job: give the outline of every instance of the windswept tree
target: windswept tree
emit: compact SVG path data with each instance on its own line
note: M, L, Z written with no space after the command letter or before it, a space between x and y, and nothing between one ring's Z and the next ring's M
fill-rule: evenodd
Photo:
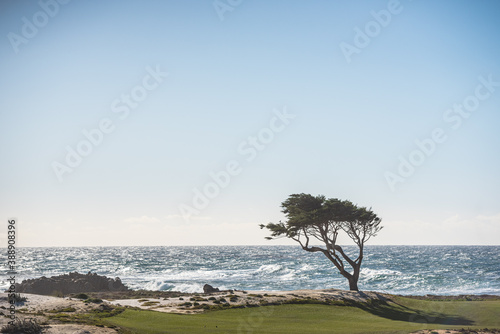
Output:
M266 228L271 231L271 236L265 238L270 240L282 237L289 238L299 243L303 250L310 252L322 252L348 281L350 290L358 291L358 281L364 253L364 245L371 237L376 235L382 228L380 218L369 209L356 206L352 202L335 199L327 199L323 196L314 196L302 193L290 195L288 199L281 204L282 212L286 215L287 221L278 223L260 224L261 229ZM359 251L356 258L348 256L337 242L337 238L341 232L346 233L357 246ZM315 246L315 241L318 241L325 246Z

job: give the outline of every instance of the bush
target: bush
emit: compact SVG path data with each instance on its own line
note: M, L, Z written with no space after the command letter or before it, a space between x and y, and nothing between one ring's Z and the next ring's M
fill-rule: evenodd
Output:
M46 312L50 313L54 313L67 312L67 313L76 312L76 309L72 307L68 306L70 307L68 307L52 310Z
M8 296L8 300L9 304L16 303L26 302L27 300L27 298L20 295L20 293L15 293L13 294L9 294Z
M206 301L208 300L204 298L199 296L194 297L190 298L191 301Z
M34 334L38 334L43 333L43 327L35 320L31 319L27 319L21 320L17 319L13 324L8 324L2 327L0 330L3 333L15 333Z
M310 299L298 298L295 298L281 302L284 304L311 304L328 305L332 305L327 301L318 300ZM336 305L338 304L333 304Z
M83 293L80 293L74 296L74 298L85 300L90 298L89 297L87 294Z
M194 303L199 305L194 305L193 309L200 309L209 310L211 306L206 304L201 303L203 304Z
M103 302L102 299L98 298L88 298L90 299L86 299L85 302L88 303L101 303Z

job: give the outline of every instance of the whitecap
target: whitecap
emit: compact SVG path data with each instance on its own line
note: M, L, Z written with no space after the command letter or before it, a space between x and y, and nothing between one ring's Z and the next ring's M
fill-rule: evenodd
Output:
M263 265L259 267L256 271L258 273L264 272L265 273L274 273L279 271L284 268L281 265L277 264L273 264L269 265Z
M403 274L399 271L387 269L378 269L362 268L361 271L361 277L368 280L372 280L381 278L385 278L388 276L400 276Z
M181 283L179 284L173 284L172 291L176 291L188 293L199 293L203 292L203 285L198 283Z

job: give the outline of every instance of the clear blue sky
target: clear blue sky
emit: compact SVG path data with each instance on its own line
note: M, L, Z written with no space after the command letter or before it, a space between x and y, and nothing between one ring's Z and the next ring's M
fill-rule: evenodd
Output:
M21 246L278 244L286 241L267 242L257 224L283 219L279 204L291 194L302 192L346 199L371 208L383 219L384 229L370 244L497 244L500 233L500 82L499 3L495 1L226 1L65 1L45 0L0 2L0 209L0 238L5 242L7 218L18 218L18 241ZM213 182L211 173L218 173L220 186ZM88 131L94 143L84 135Z

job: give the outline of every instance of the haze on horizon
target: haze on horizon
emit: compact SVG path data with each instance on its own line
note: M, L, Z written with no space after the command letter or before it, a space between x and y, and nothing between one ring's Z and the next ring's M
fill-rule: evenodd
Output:
M291 240L266 241L258 225L283 219L280 203L295 192L344 199L372 208L382 220L383 230L368 245L497 245L500 232L500 130L500 45L498 41L500 3L493 1L374 1L358 3L343 1L282 2L250 1L117 1L9 0L0 2L0 210L0 241L6 245L7 218L18 218L18 246L261 245L294 244Z

